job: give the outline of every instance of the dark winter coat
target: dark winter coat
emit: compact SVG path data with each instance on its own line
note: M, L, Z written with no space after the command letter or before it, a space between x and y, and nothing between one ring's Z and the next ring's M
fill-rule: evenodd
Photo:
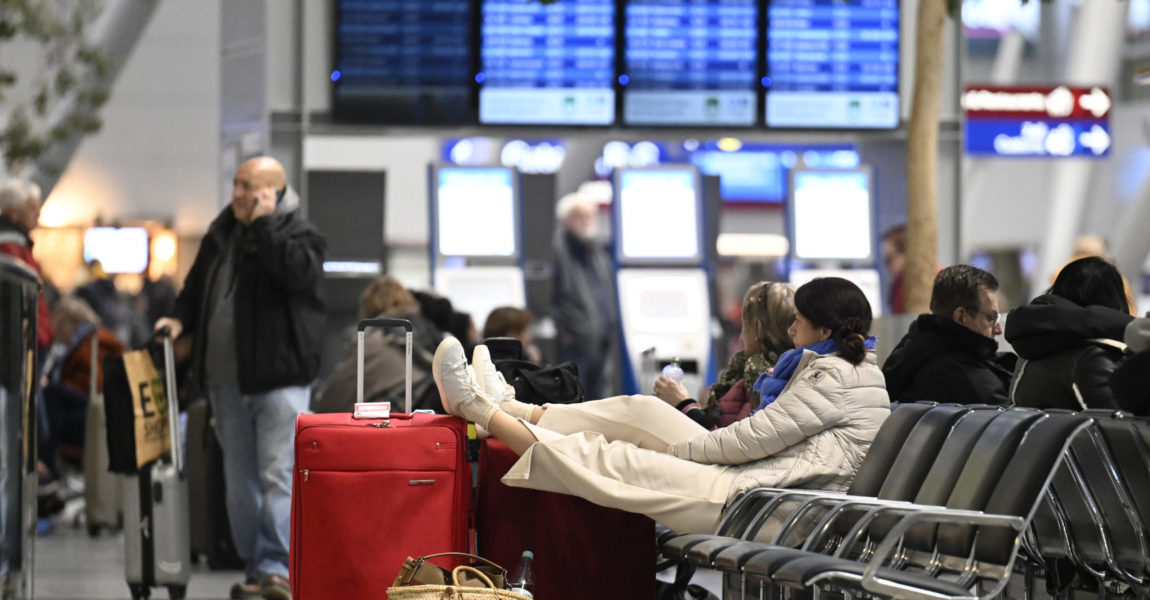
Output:
M1121 408L1109 385L1109 378L1124 358L1125 345L1121 342L1125 328L1132 318L1129 314L1101 306L1083 307L1057 295L1049 294L1037 297L1028 305L1013 310L1008 317L1005 334L1020 358L1011 386L1011 400L1016 405L1043 408L1059 408L1075 410L1090 408Z
M257 394L283 387L310 384L319 371L326 313L322 290L323 262L326 242L317 229L298 214L298 196L288 187L276 213L257 219L246 229L236 220L230 207L225 208L213 222L204 238L175 306L173 316L181 321L185 332L196 334L193 343L194 373L202 384L206 331L211 312L207 304L214 296L211 288L222 252L235 251L235 337L239 388L242 394ZM235 247L229 242L238 226L240 241Z
M929 400L945 403L972 404L1007 404L1011 371L1004 363L1012 362L1013 356L998 357L996 341L962 326L950 319L932 314L921 314L911 325L908 331L884 363L883 370L891 402L909 402Z

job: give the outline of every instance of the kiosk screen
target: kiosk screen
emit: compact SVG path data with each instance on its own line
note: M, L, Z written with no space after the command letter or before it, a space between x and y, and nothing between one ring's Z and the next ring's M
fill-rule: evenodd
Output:
M618 248L620 262L657 263L669 262L674 264L697 263L702 260L701 245L701 222L697 172L693 169L664 168L645 170L620 170L618 177Z
M846 170L842 171L793 171L791 213L791 223L795 258L802 260L834 260L868 262L872 259L872 214L869 172L863 170Z
M438 253L445 257L513 257L517 255L517 214L513 171L506 168L480 168L442 167L436 172L436 195L435 199Z

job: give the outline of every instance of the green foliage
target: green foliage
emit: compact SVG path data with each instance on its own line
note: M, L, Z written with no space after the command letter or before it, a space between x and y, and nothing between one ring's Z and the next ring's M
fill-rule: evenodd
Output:
M85 31L103 9L103 0L0 0L0 45L17 43L36 48L37 64L31 69L20 69L31 81L20 81L16 70L0 67L0 154L8 170L17 171L35 161L58 144L79 135L85 135L98 131L102 124L95 111L106 102L108 95L105 80L108 66L100 51L86 43ZM67 102L72 102L67 116L54 122L47 122L55 108ZM21 93L15 93L19 83Z

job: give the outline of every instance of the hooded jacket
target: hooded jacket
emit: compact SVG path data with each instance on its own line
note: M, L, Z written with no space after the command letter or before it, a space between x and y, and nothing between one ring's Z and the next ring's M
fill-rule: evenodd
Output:
M913 402L921 400L962 404L1007 404L1011 370L996 362L997 346L996 341L962 326L950 319L932 314L921 314L911 325L908 332L888 357L882 368L891 402Z
M846 490L878 431L891 410L882 375L871 352L860 365L854 365L834 354L820 355L806 349L793 375L775 401L747 418L697 437L675 443L668 447L668 454L696 462L734 466L740 473L727 497L733 497L755 487L797 487L813 489Z
M228 206L213 222L203 240L174 308L173 316L182 322L185 332L193 333L193 372L202 384L208 322L216 270L224 252L233 252L234 315L238 385L241 393L246 395L263 393L277 388L311 383L319 371L326 312L322 292L322 266L326 243L321 234L298 214L299 197L289 186L280 200L275 213L255 220L244 230ZM232 244L233 234L240 234L239 244Z
M1124 358L1125 345L1121 341L1125 327L1133 318L1128 314L1100 306L1080 306L1053 293L1035 298L1029 305L1012 310L1007 321L1005 335L1021 359L1014 373L1010 393L1012 403L1019 406L1081 410L1089 408L1121 408L1109 386L1109 377Z

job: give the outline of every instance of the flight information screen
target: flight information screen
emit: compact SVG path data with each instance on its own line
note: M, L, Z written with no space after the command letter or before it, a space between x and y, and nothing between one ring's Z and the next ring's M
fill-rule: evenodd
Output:
M873 257L872 208L869 172L864 170L845 170L841 171L793 171L793 185L790 209L794 256L801 260L843 260L867 262Z
M624 123L640 125L753 125L757 114L757 87L758 0L632 0L626 6L624 54L625 68Z
M615 61L615 0L585 0L557 2L549 5L521 0L486 0L482 2L481 41L481 68L475 79L480 83L479 119L482 124L543 124L608 125L614 123L615 103L614 85Z
M331 77L334 87L333 110L338 120L439 124L468 122L474 119L471 103L473 69L471 47L471 3L467 0L425 0L417 2L406 0L340 0L337 6L336 61Z
M767 76L762 83L767 86L765 119L768 126L807 128L893 128L898 126L899 0L771 0L768 11L767 44Z

